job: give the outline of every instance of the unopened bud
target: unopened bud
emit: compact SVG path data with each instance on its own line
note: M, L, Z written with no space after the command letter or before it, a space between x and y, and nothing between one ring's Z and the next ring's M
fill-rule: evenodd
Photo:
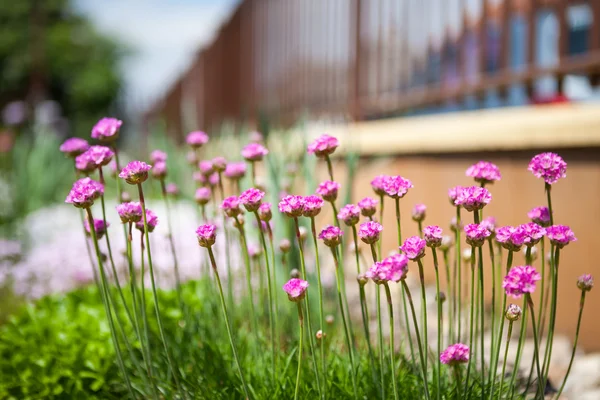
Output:
M441 303L444 303L446 300L446 296L445 292L439 292L439 295L437 296L436 297L436 302L438 297L439 296L439 299Z
M466 262L470 261L471 259L471 255L472 253L470 248L466 248L462 253L462 260Z
M368 279L365 275L364 273L361 273L357 275L357 279L358 283L362 286L366 285L368 283Z
M279 248L282 253L286 253L289 252L291 248L291 244L289 240L287 239L282 239L279 243Z
M318 330L315 335L317 340L319 340L319 341L325 337L326 337L326 333L322 332L322 330Z
M121 194L121 201L124 202L129 202L131 201L131 197L128 192L123 191Z
M326 324L331 325L334 323L334 316L332 315L327 315L325 318L325 320Z
M586 274L579 277L577 283L577 287L581 290L585 292L585 291L589 291L592 289L593 285L593 279L592 275L588 274Z
M300 239L302 240L305 240L307 237L308 232L306 228L302 226L300 227L299 228Z
M290 271L290 277L293 278L299 279L300 277L300 271L297 269L295 268Z
M515 304L510 304L507 308L505 313L505 317L510 321L516 321L520 319L522 312L522 308Z
M452 240L453 239L449 236L446 235L442 237L442 241L440 247L441 250L445 252L446 251L447 251L451 248L453 244Z

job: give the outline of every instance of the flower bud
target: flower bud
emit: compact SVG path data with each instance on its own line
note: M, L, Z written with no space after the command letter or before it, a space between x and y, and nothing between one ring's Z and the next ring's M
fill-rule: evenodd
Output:
M131 201L131 197L129 193L124 191L121 194L121 201L124 202L129 202Z
M589 291L592 289L593 285L593 279L592 275L588 274L586 274L579 277L577 283L577 287L581 290L585 292L585 291Z
M295 268L290 271L290 278L300 278L300 271L297 269Z
M364 286L368 283L368 279L364 273L361 273L357 275L357 280L360 285L360 286Z
M510 304L507 308L505 313L505 317L510 321L516 321L520 319L522 312L522 308L515 304Z
M291 244L289 240L287 239L282 239L279 243L279 248L282 253L286 253L289 252L291 248Z
M322 332L322 330L318 330L315 335L317 340L319 341L324 338L326 337L326 333Z
M440 299L441 303L444 303L445 302L447 298L445 292L440 292L439 294L439 301ZM438 296L436 296L436 300L437 302L437 298Z
M332 315L327 315L325 318L325 320L326 324L331 325L333 325L334 321L334 316Z
M299 235L301 240L305 240L307 238L308 232L306 228L302 226L300 226L299 229Z

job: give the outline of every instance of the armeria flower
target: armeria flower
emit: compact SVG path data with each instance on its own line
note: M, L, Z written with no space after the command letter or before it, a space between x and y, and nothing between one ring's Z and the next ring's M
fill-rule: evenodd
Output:
M334 181L324 181L317 186L316 193L319 195L325 200L331 202L335 201L337 198L338 192L341 186L340 184Z
M531 222L529 223L523 224L519 227L522 229L525 236L525 240L524 242L526 246L530 247L538 243L546 233L546 229L535 223Z
M358 206L361 210L361 214L366 217L370 217L374 215L376 212L376 207L378 203L378 200L368 197L364 198L358 202Z
M206 187L201 187L196 190L194 198L196 202L200 205L205 205L211 200L212 196L212 192L210 188Z
M145 181L148 177L148 172L151 168L151 166L142 161L132 161L123 168L119 174L119 177L125 179L126 182L133 185L140 184Z
M543 178L547 184L554 184L561 178L567 177L566 176L567 163L557 154L548 152L539 154L533 157L529 164L528 169L530 171L538 178Z
M368 221L361 224L359 228L358 235L363 242L367 244L372 244L378 241L381 233L383 229L382 225L374 221Z
M354 226L359 222L361 210L357 205L353 204L348 204L341 208L337 216L341 220L348 226Z
M240 202L237 196L231 196L224 199L220 207L228 217L235 217L241 213Z
M148 228L148 233L153 232L158 223L158 218L155 213L151 210L150 209L146 209L146 221ZM143 214L141 220L135 223L135 227L141 232L144 233L144 225Z
M261 161L269 152L267 148L262 145L258 143L250 143L243 148L241 152L242 157L248 161L253 162L257 161Z
M242 162L231 162L227 164L224 173L224 175L228 178L232 180L239 180L245 176L246 172L246 163Z
M253 212L257 211L260 206L261 202L264 197L265 193L255 188L251 188L246 190L240 194L239 199L240 203L245 207L248 212Z
M470 354L470 350L468 346L464 344L460 343L456 343L447 347L440 355L440 359L441 363L446 365L455 366L469 362Z
M86 173L90 173L94 171L97 167L97 165L94 161L90 156L87 151L75 157L75 168L79 171Z
M194 166L198 163L198 158L196 152L193 150L191 150L186 153L186 161L187 161L189 165Z
M335 226L328 225L321 231L318 237L320 239L329 247L334 247L340 244L343 233L341 229Z
M488 183L492 183L501 179L500 169L495 164L488 162L484 161L480 161L475 164L469 167L466 171L466 176L473 177L476 182L479 182L484 184Z
M73 138L66 139L61 145L59 149L62 152L66 155L70 157L75 157L85 152L89 147L89 145L87 141L81 138L75 137L71 137Z
M457 190L457 195L454 204L458 206L462 206L468 211L474 211L482 209L486 205L491 201L492 197L490 193L487 189L477 186L472 186L468 187L464 187Z
M525 244L527 237L522 227L523 226L504 226L496 229L496 241L501 244L501 246L508 250L515 251L519 251L522 245Z
M522 310L521 307L515 304L510 304L507 308L505 312L505 316L508 320L513 322L519 320L522 314Z
M167 194L171 195L175 197L179 195L179 190L178 186L174 183L168 183L166 186L166 190Z
M507 276L504 278L502 286L505 290L506 294L519 299L524 293L534 293L536 286L536 282L540 280L541 276L533 266L516 266L511 268Z
M78 180L74 183L71 190L66 198L65 202L73 204L76 208L88 208L92 206L95 200L101 196L104 192L104 185L87 177Z
M382 196L386 194L385 187L385 183L389 176L385 175L377 175L370 183L372 188L377 195Z
M253 243L250 243L248 246L248 253L249 257L253 259L257 259L262 253L261 248L257 245Z
M186 143L194 149L200 148L204 145L209 141L209 137L208 136L205 132L201 131L193 131L188 134L186 138Z
M94 225L94 230L96 234L96 237L98 240L102 238L106 232L108 227L110 224L102 219L94 219L93 223ZM84 226L87 233L87 234L91 234L89 222L87 218L84 221Z
M150 154L150 158L151 162L155 163L160 161L165 162L167 161L168 155L163 151L156 149L158 150L153 150Z
M569 244L570 242L577 241L577 239L572 231L568 226L562 225L554 225L546 228L546 234L552 244L556 246L560 249Z
M140 221L142 218L142 210L140 202L126 202L120 204L116 206L117 212L120 218L123 223L134 223Z
M415 261L423 257L425 254L426 241L418 236L411 236L405 240L400 249L409 259Z
M167 167L166 162L162 161L158 161L153 165L151 170L153 177L154 177L160 180L165 178L167 174Z
M262 202L258 210L259 218L264 222L269 222L272 218L271 203L267 202L263 203Z
M422 204L417 204L413 207L412 214L412 219L416 222L420 222L424 220L426 216L426 209L427 209L426 205Z
M304 299L305 295L306 295L306 291L309 286L308 282L304 280L296 278L291 278L287 283L283 285L283 289L287 294L290 301L294 302L298 302Z
M328 156L334 152L339 145L338 139L329 135L325 134L318 138L308 145L307 149L308 153L314 154L318 157L324 157Z
M451 220L450 223L450 227L453 232L460 231L462 231L464 226L462 222L463 221L457 221L457 219L455 215Z
M413 185L411 181L400 176L390 176L385 179L384 184L384 189L386 194L392 198L401 198L405 196L409 189L413 187Z
M92 129L91 137L98 140L107 142L111 142L117 139L119 135L119 131L122 124L122 121L115 118L101 118L95 125Z
M303 216L312 218L319 214L324 203L323 199L316 195L312 195L304 197L304 201Z
M282 198L278 205L279 211L289 217L293 217L294 218L302 216L305 204L304 197L295 195L287 195Z
M442 237L442 240L440 245L440 249L445 252L449 250L452 247L453 243L451 236L445 235Z
M534 207L532 210L528 212L528 217L535 223L543 227L546 227L550 225L550 213L548 207L543 206L539 207Z
M496 218L492 216L490 216L483 219L480 224L486 229L490 231L491 233L490 239L495 237L496 223Z
M214 172L214 168L212 162L209 160L201 160L198 164L198 168L201 173L206 176L210 175Z
M215 187L219 185L220 179L219 174L215 172L216 173L213 173L207 177L205 175L205 182L203 183L208 183L211 187Z
M439 247L442 243L442 231L441 227L433 225L434 226L426 226L423 231L424 238L426 242L427 246L434 248Z
M100 146L96 145L91 147L83 154L87 154L90 160L92 160L95 165L99 167L108 165L114 157L114 153L109 147L105 146Z
M593 288L593 279L592 275L588 274L584 274L578 278L577 285L578 288L584 292L589 291Z
M448 195L450 202L453 206L456 206L455 202L460 191L462 191L463 187L464 186L454 186L456 187L449 188L448 191Z
M249 138L250 142L258 143L262 143L264 139L263 140L263 136L260 132L256 131L251 131L249 134Z
M216 238L216 226L212 224L203 224L197 228L196 233L198 242L200 246L208 248L212 246L215 242Z
M279 243L279 248L282 253L286 253L290 251L291 247L291 242L287 239L283 238L285 239L281 239Z
M220 156L213 158L211 162L215 171L220 172L224 171L225 170L227 166L227 162L225 158L221 156Z
M476 247L481 247L487 238L492 235L490 231L480 224L467 224L464 229L466 236L466 242L470 245Z
M383 284L387 282L398 282L401 280L405 279L408 271L408 258L403 254L396 254L391 255L380 262L374 263L367 271L364 276L377 284Z

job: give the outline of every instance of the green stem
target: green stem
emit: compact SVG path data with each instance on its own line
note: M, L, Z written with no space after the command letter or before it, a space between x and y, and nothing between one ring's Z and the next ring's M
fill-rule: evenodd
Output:
M438 326L437 327L437 342L438 347L437 351L438 357L436 357L437 361L437 389L436 391L438 400L440 398L441 390L441 361L439 357L442 351L442 329L443 331L442 322L442 304L440 296L440 285L438 263L437 251L435 247L432 250L434 263L434 267L436 275L437 313Z
M278 302L278 294L279 292L274 289L277 287L277 275L276 273L277 269L277 265L275 257L274 244L273 239L273 235L270 224L266 223L267 227L270 247L272 264L273 266L273 285L274 291L273 295L274 305L274 324L276 343L276 348L279 349L280 347L280 336L278 328L278 315L279 311Z
M453 298L453 308L455 311L456 318L458 322L456 342L461 342L462 330L462 285L461 281L462 279L461 256L462 258L461 249L461 236L459 227L461 223L460 206L456 206L456 220L457 228L455 231L455 243L456 247L455 258L456 256L455 264L456 272L458 276L458 280L455 280L455 284L458 288L453 291L459 295Z
M474 319L474 313L476 304L475 297L475 248L473 245L471 248L471 293L470 300L471 298L470 313L469 338L469 348L473 354L473 344ZM468 393L471 368L471 366L473 363L474 357L472 356L469 360L467 367L467 372L465 382L465 392Z
M381 313L381 297L379 285L377 285L376 288L377 315L378 329L378 338L379 356L380 366L381 388L381 398L384 399L386 398L385 393L385 371L384 354L383 331ZM375 249L375 244L371 244L370 246L373 260L373 264L377 262L377 253Z
M385 196L382 194L380 194L379 197L380 210L379 211L379 223L382 224L383 222L384 204ZM380 232L380 236L378 244L378 253L380 259L382 256L382 249L383 235L384 231Z
M493 244L491 239L488 241L491 265L492 267L492 288L491 311L491 328L490 333L491 337L492 349L496 340L498 341L495 329L496 317L496 292L497 290L495 257L494 252ZM494 385L494 380L492 374L494 373L490 367L489 374L490 372L489 379L493 388ZM494 363L493 357L493 350L490 359L490 366Z
M502 370L500 383L499 388L498 400L499 399L501 399L503 391L503 385L505 376L507 357L508 359L508 352L512 333L513 321L509 321L505 350L504 354ZM490 398L491 400L493 397L493 390L492 390Z
M234 308L233 280L233 276L231 266L231 257L230 252L226 251L225 253L226 259L227 281L227 287L228 299L230 308L233 312ZM228 249L230 245L230 240L229 231L227 225L227 218L225 214L222 215L223 221L223 227L225 238L225 242ZM225 199L224 186L223 187L222 172L220 171L218 172L219 180L218 185L221 197L221 201Z
M479 335L480 339L480 347L481 355L480 353L481 381L482 386L485 386L485 356L484 358L485 350L484 338L485 328L485 310L484 291L483 258L483 253L482 246L478 246L478 259L479 295L480 331ZM474 223L479 224L480 222L480 215L478 211L474 211Z
M535 316L535 312L533 302L529 293L525 293L525 299L530 309L531 315L532 328L534 339L534 358L537 374L538 390L538 394L543 397L544 393L543 381L540 367L539 354L539 341L536 324Z
M548 373L551 362L553 341L556 319L557 298L558 288L558 274L560 253L560 249L553 245L551 247L554 255L550 267L552 270L552 294L551 301L550 320L545 353L543 373L543 387L545 388L548 377Z
M398 400L399 398L396 380L395 365L395 360L394 353L395 355L394 336L394 327L393 306L390 289L388 283L386 282L383 284L385 289L388 306L390 323L390 362L391 378L393 385L394 395L394 399Z
M449 255L449 251L445 250L443 253L443 257L445 266L446 276L446 284L448 295L447 306L448 334L447 338L450 343L454 337L454 313L452 305L453 304L453 300L456 295L453 289L451 282L451 277Z
M323 297L323 293L321 275L320 263L316 230L315 221L314 217L311 217L311 228L315 251L315 261L317 274L317 278L319 301L319 308L320 328L323 334L322 336L320 350L321 360L324 383L323 382L324 388L323 394L327 391L327 372L325 352L325 342L326 338L325 333L324 314Z
M526 331L528 312L528 307L523 308L522 318L516 357L515 362L511 376L509 387L511 391L510 399L514 398L515 391L515 387L516 377L518 374L521 359L522 351L524 344L526 335Z
M251 315L254 333L256 336L257 344L259 340L258 322L254 299L253 289L251 281L251 266L246 237L244 227L238 223L237 225L239 230L241 243L242 247L242 251L244 255L244 259L246 272L246 279L247 287L251 310Z
M164 179L160 180L162 196L164 200L166 208L167 222L168 234L169 242L172 254L173 260L174 271L176 283L176 288L178 303L179 307L183 309L183 303L181 289L181 280L179 271L178 258L177 258L175 245L173 237L172 222L170 202L167 194Z
M303 321L303 315L302 310L301 301L297 302L299 322L299 337L298 360L298 364L296 380L294 395L294 399L297 400L299 391L301 372L301 366L303 346L303 338L304 334Z
M542 237L541 242L541 274L542 278L540 284L540 308L538 312L539 330L539 336L543 337L544 330L543 326L545 321L545 284L547 279L545 265L546 265L545 260L545 237Z
M417 261L418 265L421 290L421 300L422 304L421 308L422 310L423 330L423 338L424 348L427 354L429 352L428 339L428 323L426 295L425 285L424 278L424 269L420 258ZM428 367L428 357L425 357L425 369L429 368Z
M326 154L325 158L327 165L328 172L330 180L333 181L334 181L333 170L332 163L329 156L327 155Z

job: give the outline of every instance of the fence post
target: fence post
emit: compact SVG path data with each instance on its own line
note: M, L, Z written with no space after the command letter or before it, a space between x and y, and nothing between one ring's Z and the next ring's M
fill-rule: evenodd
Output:
M361 112L360 99L361 75L362 71L361 64L361 54L362 50L361 39L362 20L361 16L362 8L362 0L353 0L350 15L351 20L349 25L350 27L350 41L354 43L354 57L351 61L350 72L350 88L351 92L349 98L350 98L349 111L352 120L357 121L362 118Z

